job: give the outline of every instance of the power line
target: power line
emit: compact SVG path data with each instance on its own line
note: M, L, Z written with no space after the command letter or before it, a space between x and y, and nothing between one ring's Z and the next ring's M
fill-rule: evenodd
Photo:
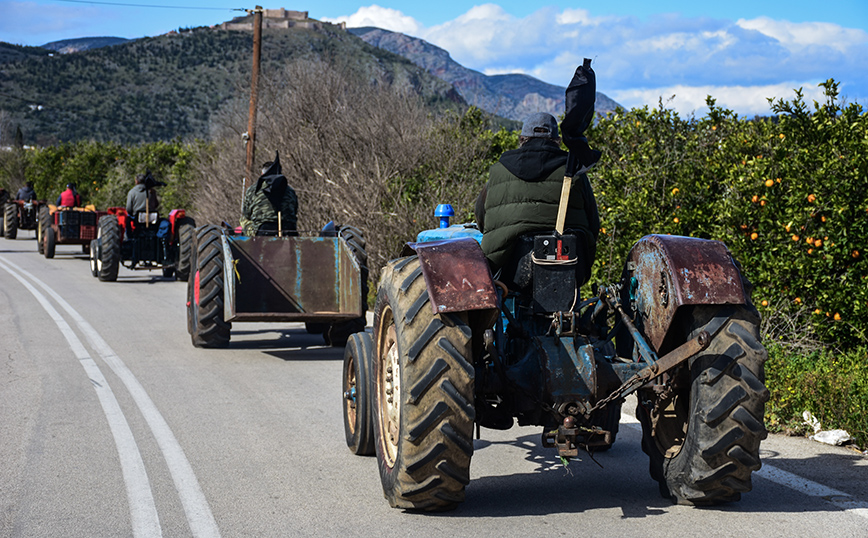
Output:
M83 0L56 0L54 1L73 3L107 5L111 6L130 7L152 8L167 9L205 10L220 11L247 11L245 8L221 8L207 7L185 6L172 6L160 5L138 4L110 2Z

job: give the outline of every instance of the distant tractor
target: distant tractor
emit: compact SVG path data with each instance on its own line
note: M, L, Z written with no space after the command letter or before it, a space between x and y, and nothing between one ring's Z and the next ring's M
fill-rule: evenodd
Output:
M7 239L16 239L19 230L37 230L38 226L38 213L40 206L44 205L45 201L36 201L9 200L4 204L3 227L4 234Z
M101 281L116 281L120 265L132 270L161 270L164 277L174 277L178 280L186 281L190 273L196 221L187 216L184 209L172 209L167 219L159 219L157 212L141 212L134 219L123 207L111 207L98 221L97 238L90 242L91 273Z
M193 273L188 281L187 322L193 345L197 347L219 348L228 346L233 322L304 322L309 332L322 334L327 345L344 346L352 333L364 331L367 294L367 257L364 238L358 229L348 226L327 226L322 232L294 232L286 236L246 236L229 229L210 225L198 228L193 263Z
M96 211L92 205L84 208L75 208L57 207L52 204L44 204L39 207L38 218L37 248L39 253L50 259L55 256L56 245L82 245L82 253L89 254L91 242L97 237L98 220L107 213Z

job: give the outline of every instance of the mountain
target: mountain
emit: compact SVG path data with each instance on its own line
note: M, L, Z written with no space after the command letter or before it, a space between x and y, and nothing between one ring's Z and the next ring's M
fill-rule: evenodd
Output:
M56 41L42 45L42 48L52 50L60 53L65 54L116 45L128 42L128 39L117 37L89 37L85 38L79 38Z
M92 139L131 143L173 139L208 138L212 114L234 99L248 100L252 57L252 31L201 27L64 54L57 54L45 48L19 46L0 43L0 56L8 59L0 65L0 110L7 125L21 124L26 144L46 145L64 141ZM264 79L296 59L316 59L326 61L349 74L411 90L421 96L429 105L438 110L466 104L453 87L402 57L368 44L335 25L318 23L307 27L265 28L263 34L261 73ZM88 41L94 47L102 38L74 41Z
M563 113L565 87L548 84L525 74L511 74L488 76L463 66L453 60L447 51L421 39L373 27L346 29L371 45L384 49L404 57L436 76L452 84L467 102L493 114L520 121L533 112L548 112L556 116ZM597 92L595 109L599 114L613 111L620 105L601 92Z

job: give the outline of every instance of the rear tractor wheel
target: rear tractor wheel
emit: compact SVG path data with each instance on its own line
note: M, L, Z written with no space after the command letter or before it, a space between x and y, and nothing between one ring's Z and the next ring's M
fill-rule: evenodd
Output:
M184 217L178 221L178 247L179 251L177 265L174 272L176 280L187 281L191 272L191 263L195 240L196 235L194 218Z
M219 228L213 225L199 227L196 234L195 272L188 281L188 330L190 331L193 345L197 347L214 348L227 347L230 339L231 323L224 321L224 261L222 245L222 234Z
M366 326L367 298L369 289L368 280L367 254L365 250L365 240L361 232L357 228L350 226L341 226L338 230L338 235L343 238L360 268L361 300L361 308L362 316L348 321L325 325L322 331L318 331L315 323L310 327L306 326L309 333L313 330L315 332L322 332L326 344L332 346L345 346L351 334L364 331Z
M116 281L117 279L120 261L120 231L117 216L113 215L104 215L99 219L98 226L98 236L97 241L99 245L99 255L97 258L97 275L100 281Z
M7 203L5 206L4 216L5 228L5 235L7 239L13 240L17 238L18 220L18 204L14 203Z
M38 224L37 233L37 249L40 254L44 254L44 242L47 234L46 233L51 224L51 217L48 206L40 205L38 210L37 217Z
M55 254L56 244L56 233L54 227L48 227L45 233L44 242L43 253L45 258L49 259L53 258Z
M418 258L414 256L393 261L385 269L377 300L373 370L373 426L378 464L385 497L393 507L430 511L451 510L464 500L473 448L472 433L475 418L474 399L474 368L469 359L471 355L471 332L464 313L433 314Z
M764 384L764 363L768 354L759 341L758 319L745 308L695 307L691 317L695 320L688 331L687 338L695 338L703 329L714 336L707 348L689 359L688 363L670 376L661 397L650 391L640 393L637 413L643 428L642 449L649 455L651 476L658 482L661 494L681 504L708 505L739 500L741 493L751 491L751 474L761 467L758 445L768 435L763 423L764 405L770 395Z

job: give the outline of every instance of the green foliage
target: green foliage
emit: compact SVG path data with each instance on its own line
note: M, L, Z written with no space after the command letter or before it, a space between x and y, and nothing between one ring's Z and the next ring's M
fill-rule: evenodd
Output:
M108 207L125 205L127 192L134 184L135 175L150 170L156 179L165 183L158 191L163 213L175 208L191 210L192 192L192 179L191 162L198 153L207 147L204 143L186 144L177 141L125 146L110 142L87 141L51 146L26 152L26 179L32 182L39 197L53 203L69 182L75 184L84 204L92 204L101 209Z
M765 316L792 316L805 309L813 313L810 328L826 343L844 348L865 343L868 326L868 265L865 254L868 231L868 117L856 103L843 107L837 101L837 82L824 82L826 99L810 112L799 91L792 101L779 100L771 106L779 117L745 120L718 106L709 98L710 113L702 119L683 119L667 108L620 110L599 121L589 133L589 139L605 153L600 165L591 175L601 212L601 233L592 281L611 281L620 277L620 265L633 243L647 233L684 235L725 241L754 287L753 299Z
M786 431L794 433L812 433L802 421L803 411L809 411L820 420L823 429L845 429L859 446L868 446L868 348L860 347L844 353L818 352L807 355L792 354L783 347L774 345L769 347L769 359L766 364L766 384L771 394L766 411L766 424L771 431Z

